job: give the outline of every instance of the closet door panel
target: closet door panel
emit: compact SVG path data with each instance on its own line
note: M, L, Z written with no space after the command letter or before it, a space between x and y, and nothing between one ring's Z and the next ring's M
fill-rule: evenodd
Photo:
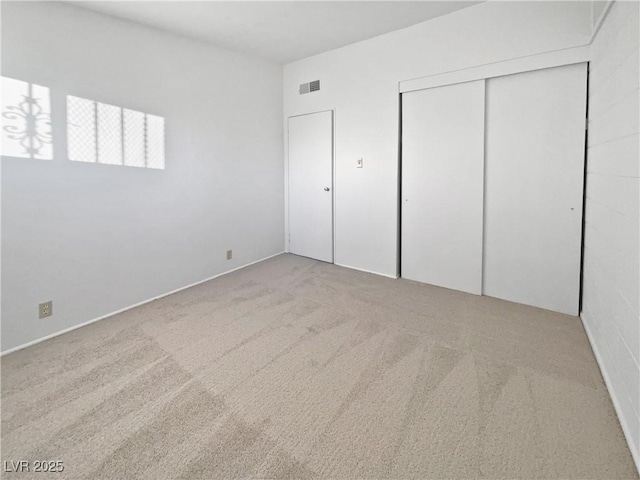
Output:
M578 315L582 222L587 64L577 64L496 78L487 81L485 187L484 264L483 294L573 315Z
M408 279L477 294L481 294L482 265L483 187L484 109L484 80L470 82L402 94L402 181L401 242L401 276Z

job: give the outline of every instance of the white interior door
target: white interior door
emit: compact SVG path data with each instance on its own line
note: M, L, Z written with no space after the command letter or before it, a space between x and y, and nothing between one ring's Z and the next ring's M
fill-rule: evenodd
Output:
M480 295L482 289L483 187L484 123L484 105L485 91L484 80L406 93L402 97L402 201L401 224L401 277Z
M578 64L495 78L487 81L486 183L485 226L484 294L573 315L578 315L582 217L587 64Z
M333 120L331 111L315 113L288 118L288 178L289 200L289 252L327 262L333 262L333 184L332 180L333 146Z

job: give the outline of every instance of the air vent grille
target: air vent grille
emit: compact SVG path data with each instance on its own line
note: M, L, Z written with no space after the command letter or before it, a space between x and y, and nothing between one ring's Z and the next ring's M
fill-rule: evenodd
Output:
M320 89L320 82L319 80L315 80L307 83L300 84L299 89L299 93L302 94L306 94L312 92L319 91Z

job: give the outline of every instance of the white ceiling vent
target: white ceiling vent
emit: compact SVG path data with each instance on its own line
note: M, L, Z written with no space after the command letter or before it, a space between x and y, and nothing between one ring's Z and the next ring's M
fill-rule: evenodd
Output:
M312 92L319 91L320 89L320 82L319 80L315 80L308 83L301 84L299 87L299 93L302 94L306 94Z

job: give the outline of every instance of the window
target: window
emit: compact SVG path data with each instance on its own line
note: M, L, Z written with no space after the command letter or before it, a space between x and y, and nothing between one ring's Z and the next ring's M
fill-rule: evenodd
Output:
M72 96L67 96L68 144L69 159L75 161L149 168L164 169L165 165L164 138L164 118L90 100Z
M0 126L2 145L1 155L5 156L46 160L53 159L51 116L50 93L48 88L27 82L6 77L2 77L1 122Z

